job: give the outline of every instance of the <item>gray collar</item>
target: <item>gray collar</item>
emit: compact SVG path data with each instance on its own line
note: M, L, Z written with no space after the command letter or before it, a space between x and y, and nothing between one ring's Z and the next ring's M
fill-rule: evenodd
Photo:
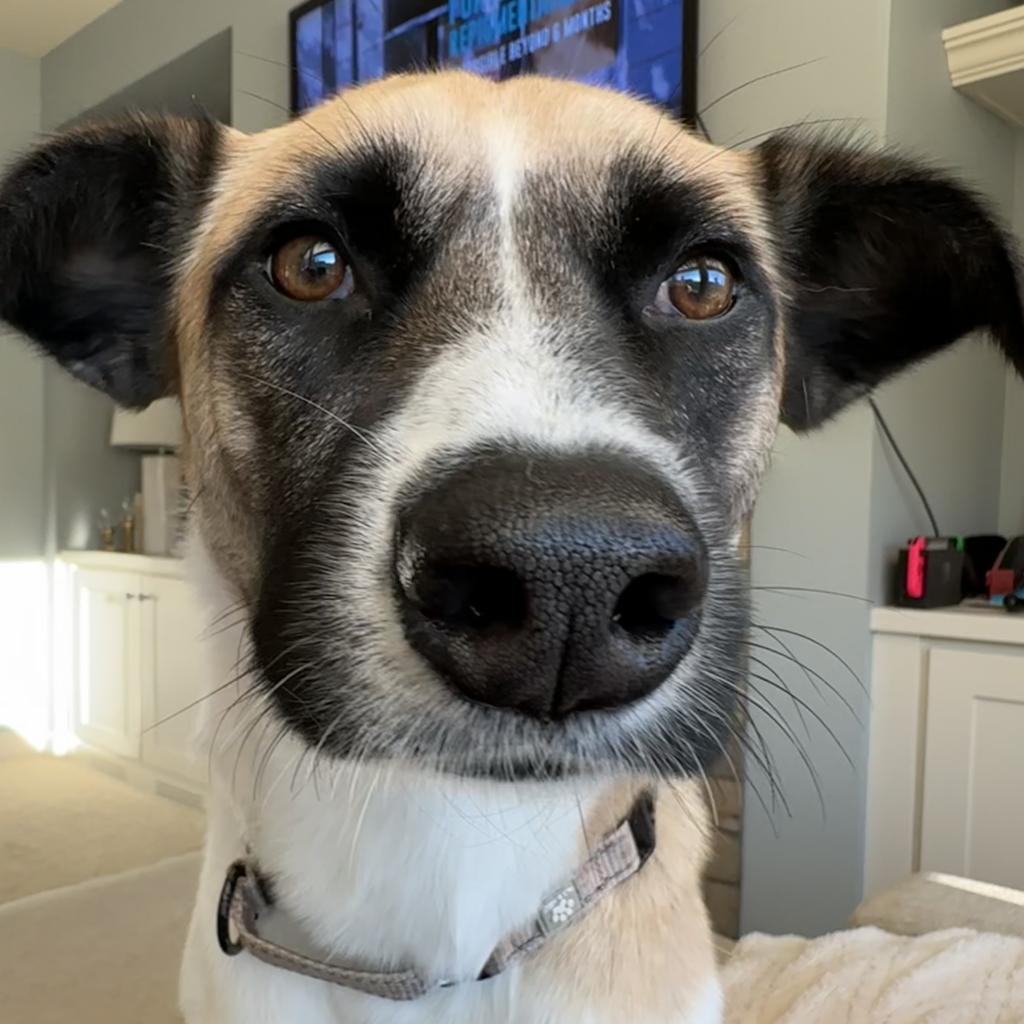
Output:
M496 976L524 957L539 950L549 938L574 923L608 893L639 872L655 848L654 795L649 789L640 795L629 814L615 829L608 833L567 883L543 900L532 922L506 936L493 950L476 981ZM417 999L435 989L450 987L460 982L426 979L414 969L395 971L370 971L322 961L286 948L261 937L258 931L259 918L273 905L272 896L252 861L242 858L229 867L219 900L217 920L218 943L225 954L233 956L245 951L263 962L292 972L385 999L406 1001Z

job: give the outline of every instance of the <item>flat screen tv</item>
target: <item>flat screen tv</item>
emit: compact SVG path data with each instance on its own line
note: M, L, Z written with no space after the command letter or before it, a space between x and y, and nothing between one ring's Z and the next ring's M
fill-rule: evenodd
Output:
M299 113L346 86L397 71L455 65L498 80L529 71L627 90L654 99L690 122L695 114L697 0L441 0L309 0L290 14L293 112Z

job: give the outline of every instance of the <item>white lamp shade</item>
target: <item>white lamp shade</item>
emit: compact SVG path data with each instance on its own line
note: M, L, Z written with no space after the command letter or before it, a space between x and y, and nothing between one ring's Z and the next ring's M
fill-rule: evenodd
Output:
M170 397L156 400L141 412L117 408L113 416L110 441L111 446L145 450L174 450L180 447L183 435L180 405L177 398Z

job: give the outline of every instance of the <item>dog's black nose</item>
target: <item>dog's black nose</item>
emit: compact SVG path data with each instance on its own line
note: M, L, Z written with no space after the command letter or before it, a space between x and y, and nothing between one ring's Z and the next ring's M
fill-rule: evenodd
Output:
M506 453L479 455L404 506L399 517L396 550L396 576L406 635L412 646L452 684L475 702L516 709L540 718L556 718L578 710L616 707L654 691L672 672L695 638L706 582L706 553L699 533L674 490L656 474L612 453L553 458Z

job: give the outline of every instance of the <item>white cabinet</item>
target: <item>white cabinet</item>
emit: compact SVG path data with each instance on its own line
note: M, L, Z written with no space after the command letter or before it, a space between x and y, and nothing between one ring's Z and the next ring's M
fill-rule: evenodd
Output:
M920 870L942 871L1024 890L1024 648L1016 652L940 648L930 651L929 663L920 860Z
M138 676L137 593L133 577L119 572L85 570L75 574L73 584L75 647L74 669L75 679L74 726L78 735L89 744L126 757L138 757L140 740L141 692L135 682Z
M142 737L142 758L149 765L203 781L207 766L193 746L193 734L198 714L197 702L211 691L200 646L203 624L190 588L181 580L149 576L142 581L144 588L140 605L141 621L141 647L142 717L145 727Z
M213 690L200 643L204 626L196 600L181 576L180 561L104 553L76 553L61 556L70 580L73 632L72 678L74 691L74 729L79 738L93 749L137 761L156 772L201 784L206 776L207 764L194 748L192 736L198 720L198 702Z
M874 611L871 625L874 633L865 874L865 896L870 896L916 871L938 871L1024 889L1024 615L1010 615L999 609L961 608L930 611L885 608Z

